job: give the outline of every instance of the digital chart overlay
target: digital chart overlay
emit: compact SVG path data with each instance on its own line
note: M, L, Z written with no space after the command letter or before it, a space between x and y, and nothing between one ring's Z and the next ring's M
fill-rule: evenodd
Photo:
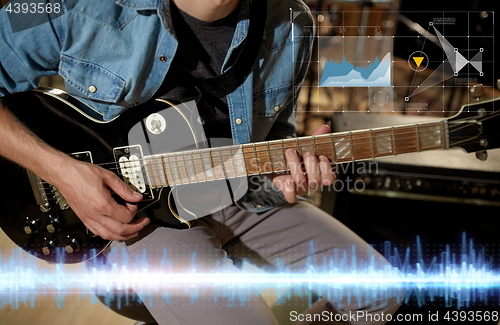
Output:
M353 19L363 17L364 12L343 10L338 12L314 11L313 16L317 26L308 26L315 29L315 47L310 63L316 74L314 82L301 86L308 91L313 105L308 108L318 112L348 111L377 112L401 112L406 111L443 113L449 108L450 94L466 99L463 103L476 101L476 97L468 90L476 85L481 85L492 93L496 83L494 76L494 12L489 11L441 12L398 12L397 17L391 21L390 13L371 8L368 19ZM301 12L294 12L291 16L292 24L294 17L300 17ZM301 37L295 36L294 41L299 42Z

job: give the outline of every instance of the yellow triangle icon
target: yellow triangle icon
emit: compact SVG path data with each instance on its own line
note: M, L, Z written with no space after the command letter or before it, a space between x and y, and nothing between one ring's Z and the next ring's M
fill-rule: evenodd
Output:
M415 62L417 66L418 68L422 62L424 58L425 57L413 57L413 59Z

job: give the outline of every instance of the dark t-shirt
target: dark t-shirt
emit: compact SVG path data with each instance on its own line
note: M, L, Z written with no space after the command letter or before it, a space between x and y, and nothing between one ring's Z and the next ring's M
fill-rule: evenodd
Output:
M155 97L177 102L185 102L200 97L195 85L201 91L203 100L198 106L199 113L205 122L205 131L207 138L223 137L230 138L231 134L226 97L217 98L203 91L200 80L220 75L222 66L228 50L231 44L235 29L238 22L238 8L225 18L211 22L201 21L187 14L172 4L171 9L172 20L178 44L176 53L169 70L163 83L157 92Z

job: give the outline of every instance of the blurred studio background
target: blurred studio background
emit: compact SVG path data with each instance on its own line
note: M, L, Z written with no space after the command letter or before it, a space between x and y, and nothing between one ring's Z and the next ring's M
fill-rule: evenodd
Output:
M320 124L331 123L332 133L437 120L453 116L465 105L497 98L500 93L500 64L493 64L497 48L494 25L496 1L476 0L462 1L401 0L355 1L305 0L313 13L316 37L310 67L297 104L298 136L310 135ZM477 249L483 249L498 269L500 248L498 220L500 216L500 149L489 150L487 158L455 149L403 155L377 159L373 165L369 162L347 163L338 167L338 183L307 198L344 223L377 249L383 252L386 241L402 251L409 248L413 251L411 258L416 260L417 236L422 250L421 262L428 266L449 244L456 253L462 250L463 237ZM0 324L131 324L135 322L116 315L101 304L95 305L77 295L69 295L64 308L58 309L51 297L41 297L36 308L21 305L18 310L7 306L0 310ZM384 67L388 80L352 86L353 79L343 79L344 85L336 84L329 77L336 76L334 71L347 68L367 74ZM424 310L455 310L442 299L427 299ZM500 310L498 299L493 298L473 305L468 310ZM59 77L43 78L40 86L64 89L64 81ZM415 299L410 299L401 309L401 314L422 311ZM14 244L2 233L0 237L0 247L5 251ZM286 315L281 308L274 308L285 325ZM346 186L350 182L359 184L356 188ZM499 109L493 103L490 108L495 111ZM497 324L492 320L483 324Z

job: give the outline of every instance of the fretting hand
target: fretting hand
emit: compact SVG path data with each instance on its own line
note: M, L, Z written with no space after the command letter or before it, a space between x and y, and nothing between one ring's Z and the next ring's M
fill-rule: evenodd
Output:
M289 174L283 175L273 175L273 182L277 188L283 192L286 200L290 203L296 202L296 195L305 195L311 191L319 191L324 186L332 185L336 178L335 174L328 158L322 155L318 156L312 152L305 152L302 157L303 162L295 149L287 149L285 153ZM330 134L330 128L326 125L321 125L312 135Z

